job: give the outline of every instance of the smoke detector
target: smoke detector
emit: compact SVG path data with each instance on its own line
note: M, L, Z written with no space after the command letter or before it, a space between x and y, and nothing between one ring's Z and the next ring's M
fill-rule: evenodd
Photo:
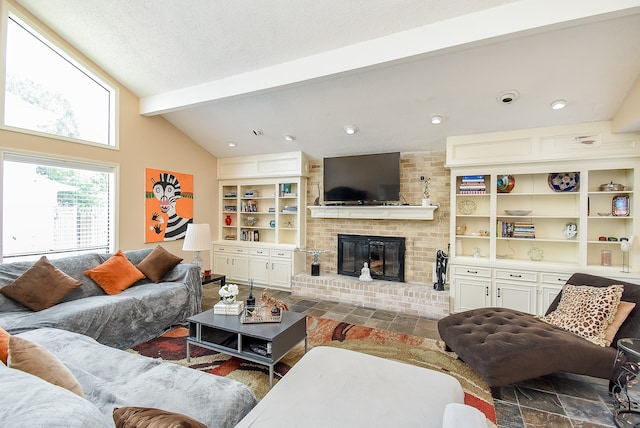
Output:
M498 102L505 104L510 104L517 100L518 99L520 94L517 90L513 89L509 89L509 90L502 91L496 98Z

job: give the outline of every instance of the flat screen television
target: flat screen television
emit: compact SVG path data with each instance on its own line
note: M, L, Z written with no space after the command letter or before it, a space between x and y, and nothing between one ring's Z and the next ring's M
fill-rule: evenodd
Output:
M324 158L323 163L324 170L323 175L324 201L328 203L354 203L363 204L395 202L400 200L400 152Z

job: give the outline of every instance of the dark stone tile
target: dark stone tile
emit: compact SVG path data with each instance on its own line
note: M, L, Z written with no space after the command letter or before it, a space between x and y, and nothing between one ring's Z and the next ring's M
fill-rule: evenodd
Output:
M365 326L374 328L382 330L389 330L390 321L378 320L379 319L368 318L364 323L363 325Z
M376 311L374 309L359 307L354 309L350 314L368 318L369 317Z
M534 409L563 415L565 414L561 404L556 394L529 388L518 386L516 389L517 398L520 406L525 406Z
M437 330L437 322L432 320L430 320L423 318L419 318L417 321L416 326L427 329L428 328L435 330Z
M580 380L562 377L554 377L551 381L555 390L559 394L573 396L591 400L599 400L600 396L594 387L590 383Z
M415 325L408 323L399 323L394 321L390 323L389 328L390 331L399 332L397 333L413 334L414 328L415 330Z
M376 310L371 316L371 318L381 320L387 321L391 321L395 318L396 314L396 313L388 311L380 310Z
M411 334L415 336L427 338L435 340L440 340L440 336L437 330L435 330L428 328L422 328L418 326L416 326Z
M574 428L608 428L615 427L615 423L613 422L613 418L611 424L607 425L603 425L595 423L589 421L585 421L573 419L571 419L572 424Z
M319 318L323 317L326 312L325 310L317 309L315 307L309 308L302 312L305 313L307 315Z
M562 395L557 396L565 409L566 413L570 418L586 421L593 423L604 425L608 424L612 422L612 413L602 401L593 401L580 398Z
M364 317L355 315L353 313L346 315L343 320L344 322L355 325L363 325L367 321L368 317Z
M309 308L314 306L318 303L317 301L307 300L301 300L297 302L296 305L301 306L303 306Z
M552 381L549 377L539 377L520 382L515 386L549 392L555 392Z
M495 403L495 407L498 425L499 428L525 428L520 409L517 405L507 403L496 399Z
M515 404L517 405L518 403L517 397L516 390L515 386L511 385L507 385L509 386L505 386L501 387L501 399L498 401L502 401Z
M354 307L350 305L342 304L338 304L331 309L331 312L346 314L351 313L354 309Z
M317 309L328 310L332 309L334 307L339 304L337 302L323 301L316 303L313 308Z
M563 415L538 410L532 408L522 407L521 410L523 420L526 428L547 428L551 427L556 428L573 428L570 419Z

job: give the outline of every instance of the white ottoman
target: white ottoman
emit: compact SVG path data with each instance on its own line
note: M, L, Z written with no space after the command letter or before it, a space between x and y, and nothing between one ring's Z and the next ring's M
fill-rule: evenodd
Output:
M460 383L454 378L446 374L349 350L320 346L309 351L240 422L236 427L336 427L340 426L385 427L442 427L445 408L450 403L464 403L464 393Z

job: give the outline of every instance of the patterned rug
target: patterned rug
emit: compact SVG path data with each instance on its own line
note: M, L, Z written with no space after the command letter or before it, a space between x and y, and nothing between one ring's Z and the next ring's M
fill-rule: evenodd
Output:
M487 385L467 365L456 358L455 354L445 352L443 343L435 340L345 323L327 319L307 316L308 349L318 345L344 348L443 372L453 376L460 382L465 392L465 403L477 408L485 414L490 426L495 426L496 418L494 404ZM259 400L269 391L268 367L195 346L191 347L191 362L186 362L186 339L189 331L183 327L177 327L157 338L134 347L129 351L221 376L225 376L243 383L251 388ZM274 371L274 383L285 375L288 371L304 354L304 344L300 343L276 365Z

